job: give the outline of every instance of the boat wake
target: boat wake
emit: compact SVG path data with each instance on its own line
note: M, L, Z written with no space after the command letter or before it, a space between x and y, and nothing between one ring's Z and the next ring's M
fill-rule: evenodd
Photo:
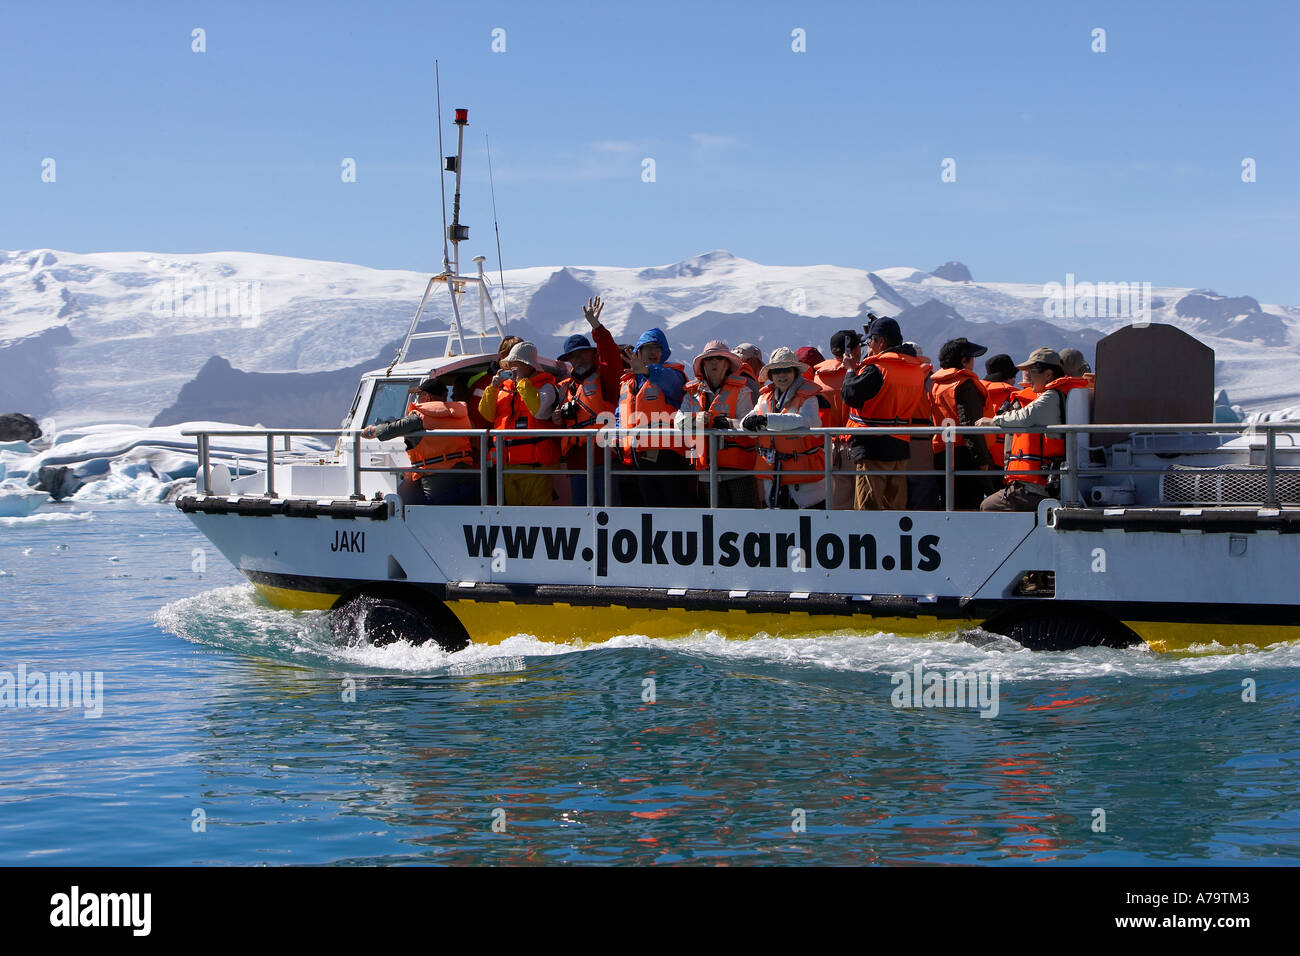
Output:
M528 659L576 653L617 653L631 649L652 649L699 660L836 672L891 673L909 670L919 663L927 669L991 671L1004 681L1110 677L1171 678L1226 671L1300 667L1300 641L1260 649L1250 646L1227 648L1211 642L1184 652L1158 654L1145 649L1088 648L1064 652L1030 651L1007 638L981 631L941 632L923 638L843 629L803 638L773 638L760 633L746 640L729 640L714 632L701 630L670 639L627 634L605 642L555 644L522 632L496 645L475 645L451 654L431 644L417 646L401 641L377 648L358 638L345 642L334 636L327 611L290 612L266 604L249 585L237 585L208 591L166 605L155 614L155 625L188 641L237 653L303 666L399 672L466 674L504 673L526 669Z

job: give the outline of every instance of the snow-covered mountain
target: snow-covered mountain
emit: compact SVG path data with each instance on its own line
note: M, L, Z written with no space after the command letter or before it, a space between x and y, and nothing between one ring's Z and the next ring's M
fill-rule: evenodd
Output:
M240 421L288 424L267 408L294 412L294 425L312 404L306 393L325 397L354 388L358 363L376 365L405 331L429 277L420 273L238 252L183 255L34 251L0 252L0 411L20 411L64 425L111 422L147 425L172 405L171 417L213 418L200 407L203 394L240 391ZM1089 354L1096 337L1133 320L1091 297L1094 286L1061 275L1039 285L983 281L955 261L928 273L907 266L869 270L827 265L803 267L767 266L717 250L669 265L640 268L582 266L525 268L505 272L505 301L511 328L554 354L566 334L587 329L579 307L592 294L606 299L605 323L625 342L653 323L666 327L678 360L718 335L758 343L765 354L778 345L815 344L825 352L831 331L860 325L867 312L900 317L904 332L932 356L943 339L961 333L1014 355L1040 344L1075 345ZM1235 402L1254 412L1300 403L1300 386L1290 371L1300 349L1300 309L1197 289L1156 287L1147 292L1148 319L1183 327L1216 350L1218 386L1227 388ZM450 309L445 294L430 298L430 322L445 325ZM335 425L345 408L321 409L320 424ZM310 379L282 381L284 373L322 373ZM283 397L299 385L297 405L289 410Z

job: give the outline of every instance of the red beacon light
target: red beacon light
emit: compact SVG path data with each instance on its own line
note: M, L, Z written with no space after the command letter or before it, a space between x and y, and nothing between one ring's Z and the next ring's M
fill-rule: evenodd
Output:
M468 125L468 109L455 109L455 124L461 126Z

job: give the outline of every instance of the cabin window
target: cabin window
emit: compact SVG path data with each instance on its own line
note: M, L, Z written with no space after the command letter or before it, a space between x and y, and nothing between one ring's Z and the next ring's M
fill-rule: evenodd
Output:
M418 383L413 380L402 381L386 380L376 385L372 394L370 406L363 425L368 425L397 420L405 417L415 389Z

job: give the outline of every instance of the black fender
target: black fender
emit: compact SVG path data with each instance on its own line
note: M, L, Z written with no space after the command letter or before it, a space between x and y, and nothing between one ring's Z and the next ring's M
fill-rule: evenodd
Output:
M352 642L364 640L375 646L383 646L401 639L417 645L433 642L445 651L455 652L469 645L470 638L462 623L444 603L433 595L416 587L379 583L374 583L341 595L330 613L331 628L338 639Z
M1026 607L1007 609L982 624L983 629L1009 637L1031 650L1056 651L1071 650L1084 647L1102 647L1125 648L1143 644L1142 639L1123 623L1085 604L1066 602L1035 602L1026 602Z

